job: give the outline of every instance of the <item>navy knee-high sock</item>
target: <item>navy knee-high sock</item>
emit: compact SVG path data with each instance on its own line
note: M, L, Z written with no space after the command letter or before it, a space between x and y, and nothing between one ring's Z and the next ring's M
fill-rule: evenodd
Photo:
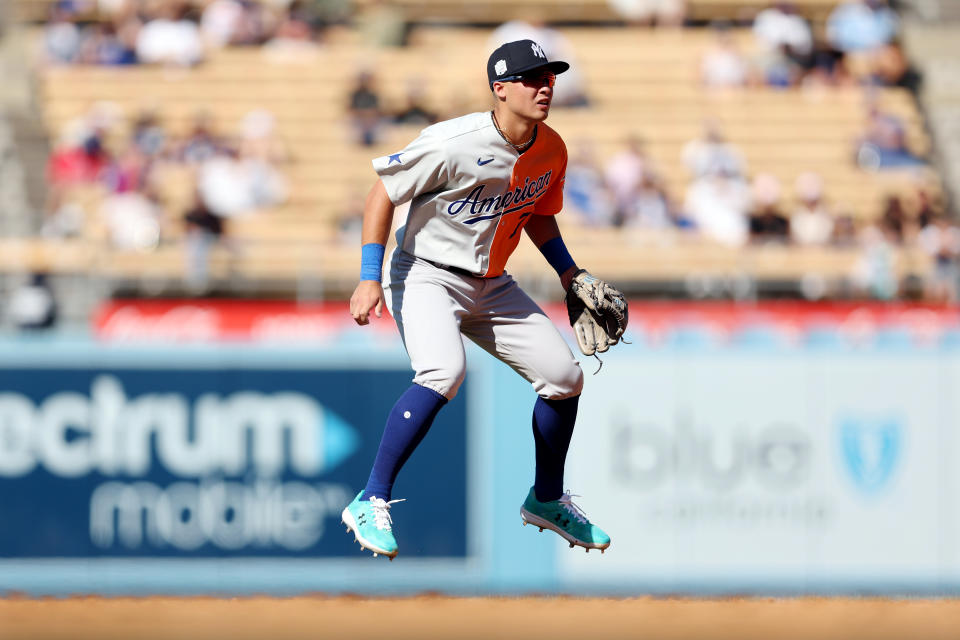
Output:
M373 496L387 501L391 499L392 487L401 468L425 436L438 412L447 402L446 397L428 388L414 384L398 399L387 420L373 467L361 499L368 500Z
M563 479L565 459L574 428L580 395L560 400L551 400L538 398L533 411L533 432L535 444L536 467L534 489L537 500L543 502L559 499L563 493Z

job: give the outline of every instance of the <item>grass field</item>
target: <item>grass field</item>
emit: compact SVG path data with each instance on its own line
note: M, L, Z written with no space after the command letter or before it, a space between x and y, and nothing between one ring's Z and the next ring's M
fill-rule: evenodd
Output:
M168 597L134 598L77 597L58 599L7 598L0 600L0 637L4 640L38 639L113 640L220 638L238 640L331 639L335 638L396 640L407 639L598 639L643 638L649 640L697 639L775 640L812 639L823 640L960 639L960 600L927 599L907 600L832 598L767 599L757 598L703 599L653 598L606 599L590 598L456 598L433 596L387 599L311 596L291 598L176 598Z

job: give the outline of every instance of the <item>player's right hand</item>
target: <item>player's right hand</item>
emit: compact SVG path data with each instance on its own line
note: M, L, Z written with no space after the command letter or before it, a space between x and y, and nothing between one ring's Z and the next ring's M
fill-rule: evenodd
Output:
M363 280L357 286L350 300L350 312L357 324L362 326L369 324L369 315L372 309L378 318L382 317L382 311L385 301L381 283L374 280Z

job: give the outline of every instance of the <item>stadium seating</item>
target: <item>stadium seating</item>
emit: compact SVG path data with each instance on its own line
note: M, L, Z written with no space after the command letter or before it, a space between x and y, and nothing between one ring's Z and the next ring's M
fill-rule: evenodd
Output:
M398 105L411 81L424 86L429 103L443 114L490 108L483 67L489 32L475 29L421 28L413 33L410 46L399 51L365 48L353 32L337 32L313 55L290 60L256 48L216 50L196 69L72 67L46 68L41 77L44 116L52 136L97 104L107 103L121 114L123 125L142 107L155 107L173 134L183 133L197 111L207 110L224 134L236 134L241 118L252 109L264 107L276 115L280 134L294 161L284 169L292 185L287 204L231 221L230 233L244 249L235 256L218 256L214 272L231 272L253 280L294 280L305 277L350 281L355 277L357 249L340 243L337 226L351 199L364 195L374 177L368 160L403 147L418 131L410 127L391 127L377 146L368 149L353 144L345 108L352 78L362 69L374 69L387 108ZM917 177L906 172L865 173L853 165L853 144L864 124L866 95L860 88L808 91L754 88L718 93L706 92L696 84L696 61L711 37L709 31L584 28L565 30L575 47L592 105L586 109L555 109L550 121L572 148L585 139L593 142L601 160L618 151L627 135L638 134L662 171L672 197L681 199L689 177L680 159L683 145L700 133L705 118L719 120L727 137L744 152L750 172L770 172L781 179L788 201L794 178L812 169L825 176L827 198L836 209L865 219L877 215L887 193L908 190ZM847 278L858 257L857 250L754 248L742 251L674 237L638 240L636 234L581 229L574 243L579 260L597 270L635 281L677 279L695 270L720 275L746 274L760 279L795 280L812 271L836 280ZM161 172L168 218L164 233L168 243L149 255L119 252L100 257L95 268L124 277L179 278L185 268L175 241L180 231L179 218L194 193L188 170L170 166ZM931 145L911 96L899 88L878 91L880 106L905 120L912 149L924 154ZM513 263L513 271L543 272L544 264L534 251L522 250ZM751 49L751 36L745 29L734 34L744 51ZM925 272L924 261L914 256L901 263ZM103 229L90 228L87 238L102 239Z
M400 7L408 20L420 22L434 21L449 24L501 22L522 15L529 15L531 10L539 10L548 14L553 21L594 22L619 19L605 0L528 0L522 4L509 0L485 0L467 3L460 0L393 0L394 5ZM769 5L768 0L688 0L687 16L690 20L703 21L718 19L740 19L747 18ZM57 0L10 0L13 6L13 14L18 20L41 21L49 15L49 7ZM803 14L816 22L821 22L836 4L837 0L792 0ZM371 0L357 0L356 5L361 12L368 5L373 4ZM97 17L94 9L89 17Z

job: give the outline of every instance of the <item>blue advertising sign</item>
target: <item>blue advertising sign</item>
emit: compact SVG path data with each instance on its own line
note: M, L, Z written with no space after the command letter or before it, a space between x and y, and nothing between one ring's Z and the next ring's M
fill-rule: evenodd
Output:
M365 483L388 411L409 383L410 372L395 369L145 368L0 368L0 557L208 557L241 556L355 557L359 550L340 525L340 512ZM395 488L395 496L416 497L395 514L399 543L408 557L462 557L466 555L466 387L439 415L435 426L405 468ZM444 504L443 518L438 517L433 506Z

